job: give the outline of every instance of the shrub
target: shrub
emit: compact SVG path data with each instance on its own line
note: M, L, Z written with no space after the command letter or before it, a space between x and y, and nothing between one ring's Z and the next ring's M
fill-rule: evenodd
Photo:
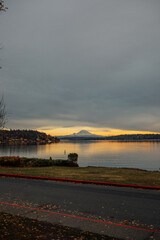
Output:
M78 154L76 153L70 153L68 156L68 160L70 161L77 162L78 160Z
M78 154L74 153L70 153L68 156L68 160L63 160L59 159L57 160L53 160L50 158L49 160L45 159L32 158L14 157L16 156L10 157L6 156L4 157L0 157L0 166L11 167L39 167L56 166L63 166L78 167L77 161L78 157Z
M53 160L53 166L67 166L74 167L78 167L78 166L77 162L67 160L63 160L59 159L57 160Z
M9 157L3 156L5 157L1 157L0 160L0 164L1 166L14 167L24 167L25 163L24 165L24 158L20 157L16 156L18 157L14 156Z
M53 160L53 166L67 166L67 162L68 161L59 159L57 160Z
M42 159L32 158L28 158L30 159L25 158L25 166L30 167L39 167L52 166L53 165L53 161L51 160Z

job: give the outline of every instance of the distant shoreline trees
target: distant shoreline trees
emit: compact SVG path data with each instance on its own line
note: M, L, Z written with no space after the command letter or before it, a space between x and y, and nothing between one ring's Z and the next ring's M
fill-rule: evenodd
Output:
M32 130L14 130L10 129L12 130L0 130L0 144L15 145L28 144L32 145L33 144L43 144L52 143L56 143L60 142L59 138L55 137L53 137L50 135L48 135L45 133L40 132Z
M55 137L53 137L44 133L32 130L21 130L17 129L19 130L0 130L0 144L15 145L28 144L32 145L33 144L43 144L52 143L56 143L60 141L59 138Z

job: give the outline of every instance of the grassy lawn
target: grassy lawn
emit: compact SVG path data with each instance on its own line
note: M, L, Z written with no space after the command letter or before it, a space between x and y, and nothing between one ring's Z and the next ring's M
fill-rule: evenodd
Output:
M132 184L145 185L156 186L160 186L160 171L148 171L135 169L115 168L93 167L63 167L54 166L50 167L34 167L20 168L0 167L0 173L20 174L25 175L42 176L60 178L72 179L85 180L101 181L108 182L119 183Z
M49 223L31 219L23 217L11 215L11 214L4 213L0 213L0 239L3 240L40 240L67 239L88 240L86 239L95 240L119 240L114 238L103 235L82 231L83 230L57 225L53 225Z

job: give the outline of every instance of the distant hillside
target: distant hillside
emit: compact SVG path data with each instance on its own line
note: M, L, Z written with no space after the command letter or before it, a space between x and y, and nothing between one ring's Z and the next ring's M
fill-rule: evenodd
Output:
M73 140L109 140L126 141L160 141L160 134L129 134L113 136L104 136L93 134L85 130L82 130L77 133L76 133L69 135L63 136L59 136L60 139Z
M32 130L0 130L0 144L43 144L57 142L61 141L58 138L54 137L51 136L41 132Z
M60 139L64 139L75 140L98 140L105 139L105 137L103 136L98 135L90 133L90 132L86 130L82 130L80 131L77 133L76 133L69 135L63 136L59 136Z
M151 140L149 141L155 140L159 141L160 139L160 134L131 134L127 135L123 135L113 136L106 137L106 140L114 140L129 141L138 141Z

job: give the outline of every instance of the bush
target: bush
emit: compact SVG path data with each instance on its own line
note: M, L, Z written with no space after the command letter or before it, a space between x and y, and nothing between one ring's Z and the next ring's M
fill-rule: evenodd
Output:
M25 158L25 166L30 167L41 167L52 166L53 165L53 161L51 160L39 159L35 158L31 158L29 159Z
M25 163L24 165L24 158L16 156L9 157L3 156L5 157L1 157L0 160L0 164L1 166L14 167L24 167Z
M78 166L77 162L66 160L62 160L58 159L60 160L53 160L53 166L67 166L74 167L78 167Z
M0 157L0 166L9 167L39 167L56 166L63 166L78 167L77 161L78 159L78 154L74 153L70 153L68 156L68 160L63 160L59 159L57 160L53 160L50 158L49 160L45 159L31 158L15 157L16 156L10 157L6 156L4 157Z
M67 166L67 160L63 160L59 159L57 160L53 160L53 166Z
M10 157L6 157L7 156L3 157L0 157L0 166L13 167L40 167L51 166L53 165L53 161L51 160L38 159L34 158L30 158L14 157L16 156Z
M68 160L70 161L77 162L78 160L78 154L76 153L70 153L68 156Z

